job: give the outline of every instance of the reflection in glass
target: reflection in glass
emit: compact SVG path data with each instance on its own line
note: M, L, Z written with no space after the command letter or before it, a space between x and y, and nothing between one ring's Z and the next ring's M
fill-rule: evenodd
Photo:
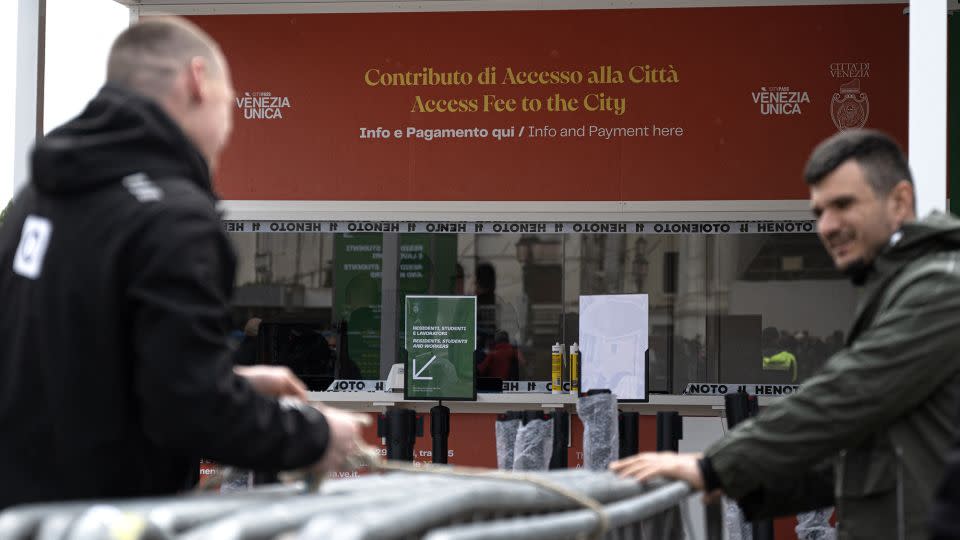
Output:
M278 233L230 233L240 258L233 312L237 341L247 362L254 361L289 364L319 387L334 377L380 379L382 272L396 271L400 307L406 294L477 295L477 349L475 356L479 376L511 380L549 380L551 346L558 342L567 346L579 340L579 295L644 293L649 297L649 387L652 392L681 393L690 382L759 383L791 383L805 380L842 346L843 330L852 318L857 293L836 271L813 234L669 235L615 234L400 234L400 260L394 268L382 268L382 234ZM252 337L243 330L251 318L262 318L264 333ZM404 321L401 309L398 332L402 335Z

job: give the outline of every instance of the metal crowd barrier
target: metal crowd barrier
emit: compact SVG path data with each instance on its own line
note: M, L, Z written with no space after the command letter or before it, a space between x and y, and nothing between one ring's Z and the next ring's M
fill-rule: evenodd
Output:
M304 484L261 488L235 494L213 495L189 495L167 498L29 505L11 508L0 514L0 538L7 540L311 540L318 539L359 540L363 539L394 540L421 539L440 540L593 538L600 522L598 513L536 483L491 478L409 473L392 473L325 482L318 493L303 494ZM602 539L664 539L688 537L689 519L679 519L691 494L689 487L681 482L642 485L615 477L612 473L574 469L534 473L534 477L601 502L609 526ZM714 540L721 528L719 512L707 512L707 540Z

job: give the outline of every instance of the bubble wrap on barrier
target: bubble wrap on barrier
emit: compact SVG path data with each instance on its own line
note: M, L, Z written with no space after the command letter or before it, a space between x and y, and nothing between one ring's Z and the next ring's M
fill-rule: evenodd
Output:
M753 540L753 535L752 526L745 518L742 512L736 502L724 497L723 502L725 511L724 516L725 527L728 540Z
M836 530L830 525L829 520L834 510L832 507L799 514L798 514L797 517L798 522L795 531L799 540L836 540Z
M515 447L521 420L517 419L510 419L508 420L497 420L495 424L496 445L497 459L497 467L501 470L512 470L514 463Z
M617 402L615 394L597 394L581 397L578 401L576 406L578 415L584 426L583 441L584 467L591 470L605 470L611 462L617 459L619 451L619 432Z
M553 447L553 419L545 420L533 420L524 425L519 426L517 434L514 452L513 471L531 471L548 470Z
M241 469L236 469L229 467L225 467L223 471L224 479L220 487L220 493L230 493L240 491L248 491L253 485L253 472Z

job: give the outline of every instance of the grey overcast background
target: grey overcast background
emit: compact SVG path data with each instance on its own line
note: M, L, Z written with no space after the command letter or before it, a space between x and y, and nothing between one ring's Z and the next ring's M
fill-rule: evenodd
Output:
M112 41L130 22L127 8L111 0L47 0L44 133L77 114L102 83L104 77L106 54ZM16 64L18 0L5 0L0 3L0 73L4 74L0 88L0 210L4 207L13 195L14 129L16 106Z

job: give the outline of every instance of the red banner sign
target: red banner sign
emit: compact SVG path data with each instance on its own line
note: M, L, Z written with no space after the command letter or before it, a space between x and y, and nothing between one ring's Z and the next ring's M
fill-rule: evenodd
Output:
M218 188L226 199L314 200L605 201L805 199L801 169L814 143L840 129L863 126L886 130L906 143L908 22L899 5L824 6L546 11L378 13L199 16L193 18L220 42L232 66L236 91L236 131L218 174Z

